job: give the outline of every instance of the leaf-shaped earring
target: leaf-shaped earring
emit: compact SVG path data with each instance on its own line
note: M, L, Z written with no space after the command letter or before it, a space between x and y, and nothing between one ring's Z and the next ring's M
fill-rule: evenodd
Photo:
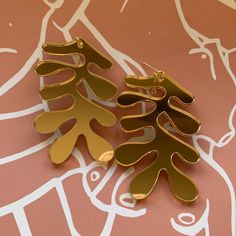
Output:
M165 128L160 122L160 117L163 115L168 119L174 129L181 135L191 135L196 133L200 127L200 121L195 117L174 105L173 100L183 104L191 104L194 100L194 96L189 92L178 84L168 75L161 71L156 71L153 76L146 77L126 76L125 83L128 87L135 88L155 88L160 89L164 92L164 96L158 97L130 91L124 92L117 98L117 102L120 107L127 108L143 102L154 104L154 109L144 114L124 116L120 122L122 127L126 132L130 132L149 127L155 130L156 135L151 141L145 142L127 142L118 146L115 152L115 157L119 164L123 166L130 166L137 163L149 153L153 152L157 154L153 163L136 176L132 181L130 187L130 191L133 198L138 200L146 198L151 192L156 184L161 171L167 172L170 187L174 195L180 200L188 202L194 201L198 195L198 190L192 181L173 164L173 155L176 154L185 162L190 164L198 162L200 157L198 151L191 146L177 137Z
M79 136L84 134L90 154L96 161L108 161L112 159L114 152L111 144L98 135L91 129L90 125L91 119L96 119L101 125L109 127L115 124L116 118L114 114L89 100L78 91L77 87L80 83L85 82L99 99L104 100L111 100L115 95L117 91L116 85L106 79L91 72L89 68L91 64L95 64L103 69L109 69L113 63L108 59L82 39L76 37L76 40L66 44L62 44L48 43L43 45L43 49L46 53L56 55L82 55L84 59L83 64L71 64L55 60L46 60L42 61L37 65L36 72L41 76L47 77L68 69L72 70L74 73L73 77L66 81L56 84L45 86L39 90L41 98L48 101L58 99L66 95L70 95L74 98L74 102L71 107L65 110L53 111L45 112L39 115L35 120L36 129L41 133L49 133L54 131L58 128L65 122L71 119L75 118L76 122L71 130L57 139L52 145L49 152L50 156L52 162L58 164L67 160L73 149Z

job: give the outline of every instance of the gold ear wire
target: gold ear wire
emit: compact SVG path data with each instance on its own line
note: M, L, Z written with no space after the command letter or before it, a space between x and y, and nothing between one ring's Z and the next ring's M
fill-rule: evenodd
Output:
M142 63L142 64L154 70L155 72L158 71L157 69L145 62Z
M158 80L159 82L163 82L162 81L166 74L165 72L161 70L157 70L157 69L150 65L145 62L143 62L143 66L144 65L154 70L154 74Z

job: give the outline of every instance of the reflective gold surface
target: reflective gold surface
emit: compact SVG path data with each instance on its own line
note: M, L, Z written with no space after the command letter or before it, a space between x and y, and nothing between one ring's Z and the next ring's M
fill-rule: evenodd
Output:
M77 54L84 59L83 63L71 64L55 60L46 60L42 61L37 65L36 72L40 75L45 77L54 75L64 70L71 69L74 73L73 77L66 81L56 84L44 86L44 87L40 89L40 94L43 100L53 100L58 99L66 95L69 95L73 97L74 101L73 105L69 108L65 110L53 111L45 112L39 115L35 120L36 129L41 133L49 133L54 131L58 128L65 122L71 119L75 118L76 122L71 130L57 139L52 145L49 152L52 162L58 164L64 162L70 155L76 143L77 139L80 135L84 135L90 153L93 158L98 161L108 161L112 158L114 153L111 144L98 135L91 129L90 125L91 119L96 119L101 125L109 127L115 124L116 118L114 114L99 106L86 98L78 91L77 87L81 82L86 82L97 97L102 100L109 100L113 98L117 91L117 87L110 81L89 71L89 67L91 64L95 64L103 69L109 69L112 64L107 58L90 46L87 42L82 39L76 38L76 40L66 44L60 44L50 43L43 45L43 50L49 54L58 55L73 55Z
M125 78L125 82L128 87L135 88L154 88L161 89L165 94L160 97L155 97L150 95L146 95L138 92L124 92L117 98L117 102L121 107L126 108L137 105L142 102L151 103L154 105L154 109L143 114L125 116L120 121L123 129L127 132L131 132L148 127L155 129L156 135L153 139L147 142L127 142L119 146L115 152L115 157L119 164L125 166L129 166L133 165L152 152L156 153L156 157L153 163L136 176L132 181L130 187L131 196L137 200L146 198L151 192L155 186L161 172L164 171L168 176L170 187L174 195L180 200L188 202L194 201L198 195L198 190L192 181L173 164L173 157L175 153L182 161L190 164L195 163L199 160L199 153L191 146L177 137L172 133L164 128L159 119L164 115L179 134L184 135L191 135L196 133L200 127L200 121L190 114L181 109L176 107L173 103L174 100L182 104L191 104L194 100L194 96L189 92L178 84L168 75L161 71L156 71L153 76L147 77L143 77L129 76Z

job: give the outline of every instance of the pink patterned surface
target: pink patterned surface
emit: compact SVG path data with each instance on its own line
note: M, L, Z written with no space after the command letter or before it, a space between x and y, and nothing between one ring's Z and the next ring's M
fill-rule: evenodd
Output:
M1 132L0 153L0 235L179 235L235 235L235 226L236 142L235 135L236 55L236 13L236 3L232 0L214 0L200 1L194 0L152 1L116 0L111 2L107 0L94 1L56 0L18 1L8 0L1 3L1 27L0 54L1 78L0 85L0 128ZM83 140L78 143L81 149L75 148L72 157L64 164L58 167L51 164L48 158L48 147L59 133L49 136L38 134L33 125L34 117L48 107L46 103L42 103L38 95L40 80L34 72L34 67L42 57L41 46L45 41L56 42L70 41L80 35L112 59L114 67L105 74L123 90L122 79L127 74L153 74L151 70L144 67L143 62L166 71L178 82L196 95L196 101L189 110L202 120L202 127L200 133L193 137L193 143L202 156L201 162L193 167L180 166L194 181L198 186L200 194L198 200L193 204L183 204L172 196L168 187L167 179L163 176L152 194L147 200L137 203L133 202L127 193L131 176L135 175L136 169L124 169L111 162L107 168L92 161L86 150ZM114 147L128 138L116 124L115 133L110 130L101 133L105 137L112 140ZM108 108L119 113L121 111L109 107L115 104L109 103Z

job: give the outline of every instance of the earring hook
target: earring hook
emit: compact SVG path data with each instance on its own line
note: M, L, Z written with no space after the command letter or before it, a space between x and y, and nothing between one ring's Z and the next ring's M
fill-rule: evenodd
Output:
M160 70L158 70L152 66L145 62L143 62L143 66L144 65L154 70L154 75L158 78L159 82L161 82L165 76L166 74L164 71Z
M156 72L159 71L157 69L145 62L143 62L143 66L144 65L152 69Z

